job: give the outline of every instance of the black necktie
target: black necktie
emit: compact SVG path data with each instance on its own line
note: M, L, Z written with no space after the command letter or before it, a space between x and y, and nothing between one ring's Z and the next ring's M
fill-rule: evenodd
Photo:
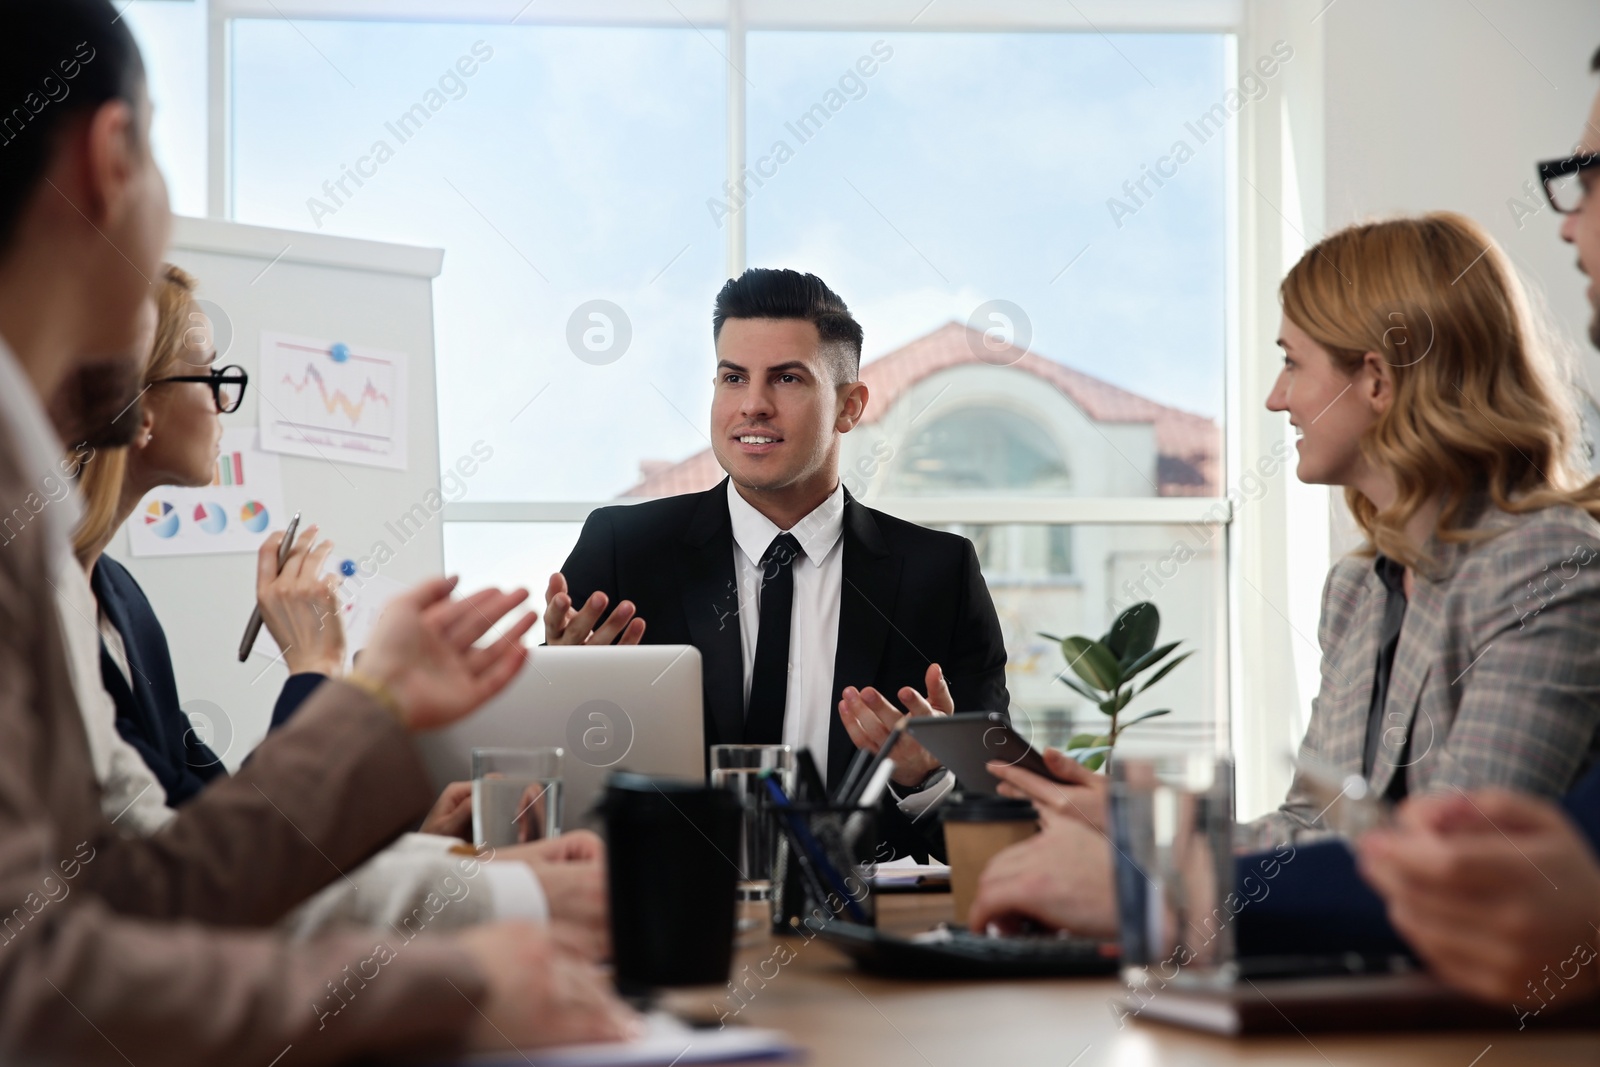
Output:
M782 744L788 679L790 634L793 599L792 565L801 550L793 534L783 533L773 539L761 561L761 586L759 606L759 626L743 740L747 744Z

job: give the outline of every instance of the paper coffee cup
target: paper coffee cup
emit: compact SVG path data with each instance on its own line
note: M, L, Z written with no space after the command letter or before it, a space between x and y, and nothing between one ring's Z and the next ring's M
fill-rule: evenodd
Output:
M993 856L1005 848L1032 836L1039 828L1037 812L1029 801L997 796L982 795L969 797L949 807L944 814L944 831L954 901L954 918L957 924L965 925L981 874Z

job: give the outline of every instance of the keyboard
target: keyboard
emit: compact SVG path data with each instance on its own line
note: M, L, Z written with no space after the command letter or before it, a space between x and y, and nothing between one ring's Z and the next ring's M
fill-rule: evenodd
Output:
M975 979L1115 975L1121 957L1117 945L1085 938L1044 934L994 937L945 926L909 938L887 933L871 927L835 919L820 930L818 935L851 957L862 970L889 977Z

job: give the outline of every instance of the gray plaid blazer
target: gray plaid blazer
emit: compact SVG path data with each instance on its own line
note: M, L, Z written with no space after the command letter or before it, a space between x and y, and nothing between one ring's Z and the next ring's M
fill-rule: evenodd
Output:
M1600 523L1575 507L1554 507L1518 516L1490 506L1480 508L1472 525L1492 536L1463 544L1429 543L1433 578L1416 573L1385 701L1383 742L1368 780L1375 793L1384 793L1395 774L1405 774L1408 793L1498 786L1548 797L1561 796L1600 753ZM1360 774L1387 592L1370 557L1351 556L1334 565L1325 584L1320 624L1321 683L1301 751L1344 773ZM1242 842L1262 845L1327 830L1317 823L1322 807L1298 773L1280 809L1242 828Z

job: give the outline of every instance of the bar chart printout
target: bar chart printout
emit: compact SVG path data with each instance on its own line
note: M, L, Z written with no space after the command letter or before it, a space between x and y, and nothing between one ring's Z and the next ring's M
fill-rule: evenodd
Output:
M259 417L262 447L274 452L402 470L406 468L406 358L403 354L333 341L263 331L260 354L262 390ZM219 479L227 476L219 459Z

